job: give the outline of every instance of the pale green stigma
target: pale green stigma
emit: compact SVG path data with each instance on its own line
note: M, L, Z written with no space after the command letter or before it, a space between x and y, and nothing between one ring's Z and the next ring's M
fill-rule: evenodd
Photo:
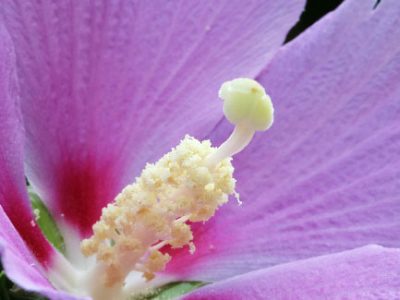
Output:
M232 124L237 125L245 126L256 131L265 131L273 124L273 115L274 109L270 98L266 93L264 87L254 80L246 78L239 78L224 83L219 90L219 97L224 100L224 104L223 109L225 116Z
M264 88L257 81L246 78L239 78L223 83L219 91L219 97L224 101L223 110L225 116L233 125L237 125L231 135L213 154L209 156L208 161L209 165L214 165L226 157L231 157L241 151L250 143L255 131L264 131L270 128L273 122L273 117L274 109L270 98L266 93Z

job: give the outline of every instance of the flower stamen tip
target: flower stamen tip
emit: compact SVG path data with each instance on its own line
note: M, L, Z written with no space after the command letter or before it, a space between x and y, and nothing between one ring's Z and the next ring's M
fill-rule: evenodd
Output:
M273 124L273 115L274 109L270 98L266 93L264 87L254 80L246 78L238 78L224 83L221 87L219 93L219 97L224 100L223 110L226 117L233 125L244 125L256 131L265 131Z
M219 91L219 96L224 102L223 107L224 115L235 127L230 137L211 155L207 159L210 166L215 165L223 159L230 157L242 151L251 141L256 131L264 131L270 128L273 122L273 118L274 109L270 98L266 93L264 88L256 80L245 78L239 78L223 83ZM241 203L239 199L239 204Z

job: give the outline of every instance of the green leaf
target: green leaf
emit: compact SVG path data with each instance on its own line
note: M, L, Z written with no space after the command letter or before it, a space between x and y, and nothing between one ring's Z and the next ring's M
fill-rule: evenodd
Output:
M7 278L6 277L4 271L1 271L0 274L0 299L5 300L10 300L10 298L8 294Z
M132 297L132 300L170 300L175 299L193 290L203 286L207 284L202 282L194 281L189 281L187 282L175 282L164 285L153 291L147 294L140 295Z
M65 246L63 237L57 225L49 211L37 194L36 194L30 190L29 194L31 201L32 206L36 217L36 221L46 238L50 241L52 245L62 253L65 253Z

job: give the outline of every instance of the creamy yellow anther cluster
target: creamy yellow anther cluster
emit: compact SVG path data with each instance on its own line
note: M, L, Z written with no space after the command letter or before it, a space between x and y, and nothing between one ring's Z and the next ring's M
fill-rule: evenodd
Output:
M199 141L187 135L177 147L165 155L156 164L147 164L140 177L136 178L136 182L128 186L116 197L115 202L103 209L101 218L93 227L93 236L83 241L81 246L83 254L87 256L95 255L98 263L104 264L105 270L105 285L110 286L123 282L127 274L131 271L140 271L147 280L153 279L155 273L162 270L171 258L169 254L159 251L163 246L169 245L173 248L179 248L188 245L194 252L193 235L189 222L204 222L213 216L218 208L228 200L228 196L235 193L235 180L233 176L234 169L230 162L232 158L227 158L212 167L206 163L206 158L216 150L209 141Z

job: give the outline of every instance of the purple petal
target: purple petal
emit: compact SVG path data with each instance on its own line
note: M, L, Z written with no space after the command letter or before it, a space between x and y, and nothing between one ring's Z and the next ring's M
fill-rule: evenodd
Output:
M48 281L43 273L42 269L30 252L0 205L0 254L3 266L7 274L7 276L24 289L30 291L38 292L48 297L53 300L74 300L79 298L70 296L61 291L57 291Z
M15 67L15 57L10 38L3 26L0 26L0 39L1 43L0 48L0 205L4 210L19 233L39 261L44 264L50 263L50 260L53 250L42 234L34 219L26 190L25 183L23 159L23 148L22 127L19 113Z
M101 208L137 175L146 162L158 158L186 134L198 135L209 131L221 117L216 96L220 83L235 76L255 76L282 42L288 29L295 23L303 6L302 1L287 1L283 4L275 1L247 1L213 1L40 1L3 1L1 11L16 45L23 97L22 105L24 118L27 125L27 164L29 177L56 214L77 225L85 236L98 218Z
M277 300L302 299L344 299L348 300L355 299L400 299L400 249L390 249L377 246L367 246L355 250L293 262L249 273L214 284L205 287L190 294L182 299L189 300L214 299L224 300L237 299L273 299Z
M248 149L235 158L236 176L243 206L239 208L233 203L220 211L211 223L199 231L197 237L197 252L194 256L184 255L173 261L169 271L207 280L213 280L268 266L303 258L350 249L373 243L391 247L400 247L400 91L398 81L400 77L400 7L396 1L384 1L373 11L374 1L354 1L347 1L336 11L280 51L259 78L273 99L276 113L276 121L269 133L258 134ZM230 127L223 123L211 137L216 140L226 135Z

